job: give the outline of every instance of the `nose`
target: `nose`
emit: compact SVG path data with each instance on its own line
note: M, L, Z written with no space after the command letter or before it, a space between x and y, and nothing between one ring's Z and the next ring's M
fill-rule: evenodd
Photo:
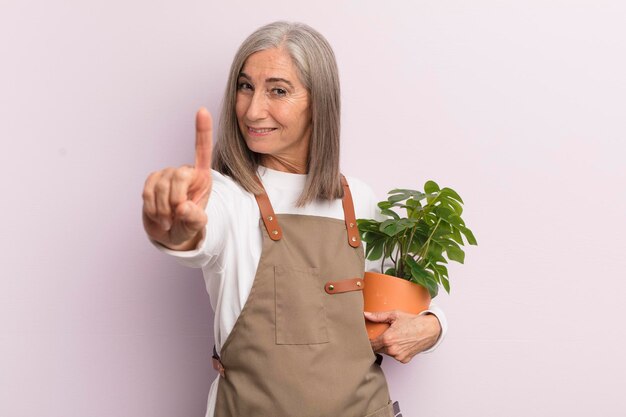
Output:
M264 120L267 116L268 113L267 104L268 106L266 94L259 89L254 92L251 98L246 112L246 118L251 121Z

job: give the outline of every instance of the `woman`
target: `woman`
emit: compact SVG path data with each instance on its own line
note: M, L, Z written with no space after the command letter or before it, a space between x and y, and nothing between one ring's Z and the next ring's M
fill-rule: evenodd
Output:
M370 188L355 179L346 180L339 172L339 83L334 55L325 38L307 25L277 22L258 29L244 41L233 60L227 85L216 146L212 151L212 122L207 110L201 109L196 116L196 162L194 167L167 168L150 175L145 183L143 217L146 234L163 250L190 266L202 268L215 316L215 366L220 372L210 391L207 416L355 416L395 416L383 374L373 350L384 352L403 362L434 345L442 332L439 321L432 313L416 316L395 312L367 316L370 320L391 322L391 329L370 344L365 333L361 289L365 260L354 218L377 216L376 199Z

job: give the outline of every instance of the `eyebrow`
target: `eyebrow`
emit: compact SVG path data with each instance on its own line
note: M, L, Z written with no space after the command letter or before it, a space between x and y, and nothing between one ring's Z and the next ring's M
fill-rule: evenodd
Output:
M287 84L292 88L294 88L294 85L288 80L283 78L277 77L270 77L272 78L268 78L264 81L267 83L278 82L283 82ZM251 77L246 74L247 73L241 72L240 71L239 77L243 77L251 81Z

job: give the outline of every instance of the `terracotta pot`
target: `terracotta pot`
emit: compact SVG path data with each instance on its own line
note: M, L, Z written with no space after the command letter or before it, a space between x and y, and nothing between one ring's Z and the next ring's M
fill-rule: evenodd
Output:
M365 272L363 294L365 311L378 312L396 310L417 314L429 308L431 298L427 289L419 285L403 279L388 275L370 272ZM389 323L376 323L366 320L366 326L369 339L372 340L381 334L389 327Z

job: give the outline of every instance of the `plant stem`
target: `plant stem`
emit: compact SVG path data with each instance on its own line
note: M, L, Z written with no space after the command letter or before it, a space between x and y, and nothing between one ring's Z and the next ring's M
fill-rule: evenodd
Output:
M385 247L383 247L383 255L381 265L381 273L385 274L384 273L384 262L386 258L384 255L385 251ZM393 251L391 251L390 256L390 258L394 264L394 268L396 268L397 264L397 262L393 257Z
M407 231L406 228L401 238L398 239L398 251L396 252L399 252L398 259L399 262L402 267L400 272L404 273L404 267L403 269L405 254L407 253L404 249L404 242ZM400 277L402 277L403 276L399 273L396 274Z
M423 207L422 210L417 210L417 208L409 213L407 208L407 213L409 216L409 218L414 218L419 221L421 216L423 214L425 207ZM417 227L416 223L411 229L411 233L409 239L407 243L407 254L410 250L410 248L414 238Z
M407 246L407 254L410 249L413 239L415 235L416 227L417 229L417 224L412 227L411 232L410 238L409 238Z
M383 256L381 261L381 265L380 270L381 270L381 274L384 274L384 265L385 257Z
M397 261L396 265L399 264L400 266L400 271L399 273L397 268L396 270L396 275L400 277L402 277L401 272L403 275L404 270L403 263L404 255L403 257L402 247L402 243L400 240L398 243L398 248L396 253L397 259Z
M439 218L433 230L422 247L423 249L423 253L420 255L423 259L428 252L428 250L430 241L441 221L441 218Z

